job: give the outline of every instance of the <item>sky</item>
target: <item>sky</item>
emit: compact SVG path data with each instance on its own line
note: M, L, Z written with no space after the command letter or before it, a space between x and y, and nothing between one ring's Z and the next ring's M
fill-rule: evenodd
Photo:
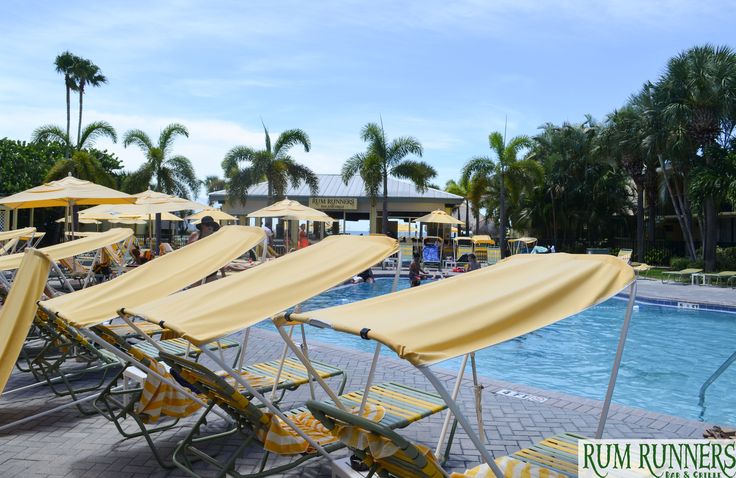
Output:
M488 133L507 129L509 135L535 135L542 123L583 122L586 112L599 119L620 106L648 80L657 80L669 58L692 46L709 42L736 47L732 30L736 16L731 1L560 0L356 1L280 1L36 2L5 0L0 30L0 137L29 140L35 127L46 124L65 125L65 93L63 79L52 66L56 55L66 50L96 62L110 82L85 94L84 124L98 119L110 122L121 136L130 129L142 129L155 140L163 127L175 121L187 126L191 137L177 139L173 152L190 158L199 177L222 174L220 163L228 150L237 145L264 147L263 122L275 138L281 130L303 128L311 139L312 151L294 150L292 156L318 173L338 173L345 159L366 149L359 132L366 123L383 121L387 137L415 136L425 148L423 158L438 170L437 185L459 177L462 165L473 156L489 155ZM101 140L96 146L116 153L131 171L145 160L139 149ZM72 108L72 125L76 125L77 105Z

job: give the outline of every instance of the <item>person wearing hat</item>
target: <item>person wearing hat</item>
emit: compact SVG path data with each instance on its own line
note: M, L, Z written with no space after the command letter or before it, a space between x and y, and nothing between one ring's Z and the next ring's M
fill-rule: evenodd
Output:
M195 227L199 230L192 233L189 237L187 243L190 244L195 241L202 238L206 237L219 230L220 226L211 216L204 216L201 220Z
M198 230L189 237L188 244L204 238L214 233L220 229L220 225L210 216L204 216L196 226ZM209 282L215 279L217 272L214 272L205 278L205 282ZM219 270L223 278L227 276L224 268Z

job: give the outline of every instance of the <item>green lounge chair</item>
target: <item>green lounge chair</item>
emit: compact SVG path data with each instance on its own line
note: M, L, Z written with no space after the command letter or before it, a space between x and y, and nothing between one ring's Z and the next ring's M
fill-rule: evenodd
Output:
M285 472L312 458L322 456L315 452L297 453L292 461L267 469L270 452L265 450L261 460L255 470L245 475L234 469L236 460L250 444L265 446L258 434L269 428L271 418L252 402L250 398L219 375L200 364L177 356L162 354L162 358L181 376L210 399L210 404L185 439L181 441L175 450L173 460L177 467L196 477L200 476L193 470L192 456L217 468L218 475L226 474L238 477L261 477ZM447 406L438 395L419 390L396 383L387 383L371 386L369 393L369 402L385 407L385 413L379 424L388 429L403 428L416 421L444 410ZM228 431L207 436L198 436L209 412L214 406L218 406L230 415L236 425ZM204 451L200 445L225 439L231 436L239 437L237 448L228 456L218 460ZM346 407L359 407L363 397L363 390L342 395L340 399ZM343 444L335 439L321 445L328 453L343 448ZM282 412L289 418L309 413L305 406Z
M686 282L694 274L702 272L702 269L694 268L688 268L678 271L667 271L662 274L666 276L675 282ZM663 276L662 283L666 283L670 280L666 280Z
M710 281L711 285L715 280L715 285L719 285L722 280L725 280L728 286L736 277L736 271L722 271L717 273L703 274L704 278L704 282Z

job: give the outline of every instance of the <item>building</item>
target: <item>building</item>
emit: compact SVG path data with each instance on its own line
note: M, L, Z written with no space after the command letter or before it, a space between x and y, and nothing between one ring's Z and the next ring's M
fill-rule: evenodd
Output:
M364 183L360 177L353 177L346 185L339 174L318 174L319 192L317 196L312 196L308 187L303 183L296 187L289 187L286 192L286 197L324 212L336 219L344 221L370 220L370 233L380 232L382 201L380 193L373 206L365 193ZM422 192L417 191L413 183L398 179L388 178L388 203L389 219L400 219L408 221L437 209L441 209L450 212L464 201L463 197L432 188ZM210 200L222 203L222 210L239 217L241 224L248 224L244 217L250 213L268 205L267 182L262 182L251 188L245 203L233 203L227 201L227 191L209 193Z

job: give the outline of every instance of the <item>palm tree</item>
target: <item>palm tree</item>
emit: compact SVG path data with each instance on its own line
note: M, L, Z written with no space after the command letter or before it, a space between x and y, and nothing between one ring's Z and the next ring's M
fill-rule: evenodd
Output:
M126 133L123 140L124 147L134 144L139 147L146 157L146 162L136 171L127 178L129 182L127 188L144 189L153 183L153 190L186 198L194 197L199 189L200 185L190 160L182 155L171 155L174 139L179 135L188 137L189 133L186 127L176 122L165 127L160 134L158 142L155 146L149 136L140 129L131 130Z
M67 50L56 57L54 64L57 72L64 75L65 88L66 92L66 136L70 136L70 94L72 90L76 91L78 88L73 72L76 64L81 59Z
M363 153L358 153L347 160L342 167L341 174L344 183L347 185L351 178L358 174L363 181L365 192L371 203L371 208L375 207L381 186L382 182L382 169L380 160L375 156L367 156ZM373 230L373 224L370 229Z
M664 100L664 114L675 143L683 144L689 151L689 158L697 174L712 177L718 177L718 158L730 140L736 120L736 53L728 47L715 47L710 44L692 48L671 59L668 63L666 72L656 86L662 92ZM725 193L717 188L709 188L702 200L705 231L703 245L704 262L706 271L715 270L717 236L718 209Z
M388 231L388 177L392 176L409 180L414 183L417 191L424 192L429 186L429 181L437 175L436 170L426 162L405 159L408 155L413 154L421 157L423 152L421 144L414 137L400 137L388 142L382 126L374 123L367 123L361 131L361 137L368 145L366 152L357 154L351 157L343 168L343 172L353 172L350 176L343 175L344 181L356 174L365 171L371 171L371 175L380 172L380 179L382 183L382 232ZM371 191L365 191L370 196Z
M469 235L470 229L469 199L468 198L469 181L463 181L461 178L459 182L451 179L446 182L445 189L446 192L460 196L464 198L466 213L465 229L466 235ZM460 212L460 208L458 208L458 219L459 221L461 216Z
M292 129L281 132L272 147L271 139L267 128L263 124L265 135L265 149L258 150L245 146L236 146L229 151L222 162L222 166L229 184L228 193L228 200L245 202L249 188L265 180L267 184L268 201L269 205L276 199L284 198L289 182L295 188L303 181L309 188L312 195L318 194L319 186L316 174L308 167L298 163L289 155L289 150L293 147L300 144L307 153L310 149L310 141L308 136L302 129ZM240 163L247 163L246 167L240 167Z
M100 68L89 60L78 58L72 67L72 74L75 80L79 97L79 109L78 132L78 139L81 135L83 104L83 99L86 85L97 87L107 82L107 78L102 74Z
M496 157L495 161L486 156L472 158L464 167L462 176L463 180L469 180L474 177L481 181L485 177L489 184L496 183L498 187L499 225L499 242L503 257L506 251L507 208L506 199L507 190L511 190L516 198L520 197L521 186L528 178L540 176L542 172L538 163L531 159L518 159L519 152L531 146L533 142L526 136L519 136L512 138L506 145L503 135L498 132L492 132L489 136L489 146Z
M38 128L33 132L32 141L38 143L56 142L61 144L65 151L65 158L61 159L54 164L47 174L46 180L59 179L70 173L78 178L109 186L114 182L110 174L104 168L95 155L89 151L98 139L106 137L116 143L117 135L115 130L109 123L102 121L96 121L85 126L78 139L77 143L72 143L70 137L61 127L54 125L45 125Z
M208 196L208 203L211 207L214 203L209 197L209 193L222 190L227 188L227 181L217 176L211 175L212 176L207 176L203 182L203 185Z

